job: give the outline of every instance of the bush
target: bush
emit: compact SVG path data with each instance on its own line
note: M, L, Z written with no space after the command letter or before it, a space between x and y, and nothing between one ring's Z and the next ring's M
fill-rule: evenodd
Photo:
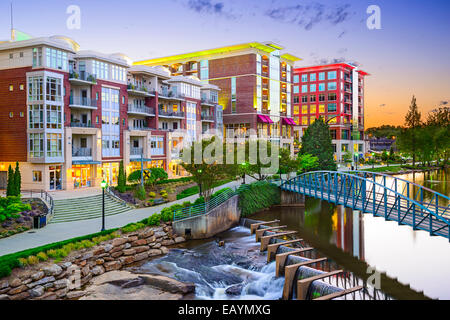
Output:
M183 199L188 197L199 193L199 188L198 186L194 186L189 188L188 188L182 191L182 192L177 195L177 200Z
M36 257L41 261L46 261L48 260L48 256L43 252L41 252L37 254Z
M182 203L182 207L185 208L189 207L193 204L191 202L187 201L186 201Z
M137 230L145 228L146 225L143 223L131 223L126 226L121 228L121 229L123 233L128 233L137 231Z
M135 191L134 193L135 197L142 201L143 200L145 200L146 196L146 192L144 187L142 186L138 186Z
M26 259L28 260L28 265L34 265L38 263L39 263L39 259L35 256L30 256Z
M156 197L156 193L154 192L149 192L149 197L154 198Z
M161 218L161 214L154 214L148 218L147 221L147 225L150 226L159 226L160 224Z
M200 197L196 199L193 205L197 205L205 203L204 197Z
M170 184L180 182L189 182L193 180L193 178L191 177L184 177L182 178L173 179L169 179L161 180L156 182L157 185L168 184Z
M240 187L238 190L239 196L239 207L241 210L241 216L244 217L276 204L280 204L281 200L281 196L280 189L274 184L269 183L264 181L260 181L249 185L246 187Z

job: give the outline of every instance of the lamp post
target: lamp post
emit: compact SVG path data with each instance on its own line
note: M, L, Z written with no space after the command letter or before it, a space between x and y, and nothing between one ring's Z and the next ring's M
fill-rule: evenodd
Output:
M101 231L105 231L105 189L107 185L106 181L104 179L101 183L102 191L102 227Z
M245 185L246 183L245 179L246 177L246 167L247 163L245 162L241 164L243 168L243 174L242 179L243 177L243 183L241 183Z

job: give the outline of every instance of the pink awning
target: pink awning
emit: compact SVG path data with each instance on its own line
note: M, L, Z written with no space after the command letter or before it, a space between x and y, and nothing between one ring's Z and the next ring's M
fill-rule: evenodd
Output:
M266 120L266 116L262 115L257 115L257 118L258 122L267 123L268 123L267 118Z
M283 124L288 124L286 125L294 126L296 125L295 121L291 118L283 118Z
M267 122L267 123L272 124L274 123L269 116L263 116L266 118Z

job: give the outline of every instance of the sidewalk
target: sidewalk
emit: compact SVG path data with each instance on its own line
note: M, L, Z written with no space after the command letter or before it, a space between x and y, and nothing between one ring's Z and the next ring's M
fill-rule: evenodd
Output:
M52 243L99 232L101 230L102 218L64 223L51 224L42 229L31 230L27 232L19 234L6 238L0 240L0 256L21 251L28 249L37 247ZM119 228L131 223L137 222L154 214L160 212L163 208L171 206L177 203L181 204L186 201L194 201L198 198L198 194L193 196L161 205L153 207L132 210L115 216L106 217L106 229ZM232 187L240 185L242 181L238 180L218 187L213 190L216 191L228 187Z

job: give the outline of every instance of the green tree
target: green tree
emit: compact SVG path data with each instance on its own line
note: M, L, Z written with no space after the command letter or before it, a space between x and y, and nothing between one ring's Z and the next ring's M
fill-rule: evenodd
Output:
M435 160L439 163L442 158L445 164L448 163L450 156L450 107L439 107L428 114L427 120L426 124L430 131L431 131L433 150Z
M126 191L126 174L124 168L123 160L120 162L118 176L118 181L117 190L122 193Z
M14 174L14 196L19 196L21 193L21 175L18 162L16 162L16 166Z
M288 158L288 154L286 150L284 153L284 157L285 158L281 159L280 149L269 140L265 139L261 139L254 141L256 148L257 153L251 160L250 153L250 142L246 140L245 147L245 158L247 162L248 160L246 167L245 165L245 170L247 174L256 180L261 181L267 179L271 175L276 173L280 168L280 163L284 161L285 162L283 170L289 170L289 167L293 165ZM267 158L264 159L260 151L266 149L266 154ZM236 152L239 146L235 145ZM275 172L271 172L270 173L271 169L275 169ZM278 161L278 165L274 161Z
M415 96L413 96L408 112L405 117L405 124L407 128L411 131L409 137L410 137L409 141L410 145L410 151L413 158L413 166L415 166L416 155L417 151L417 139L418 129L421 125L421 114L418 110L418 106L417 105Z
M316 169L318 166L319 161L317 157L310 154L301 154L299 153L297 157L297 172L298 174L303 173Z
M168 178L168 174L164 169L160 168L151 168L150 170L150 174L149 178L145 180L145 184L150 186L154 187L158 181L167 179Z
M291 151L287 148L280 148L279 153L279 174L289 174L292 172L297 172L298 168L298 163L296 159L292 157L291 156Z
M327 170L334 171L337 169L336 164L334 160L334 152L332 144L332 139L330 133L328 124L325 123L322 117L318 119L306 129L305 133L302 139L302 146L300 152L302 154L310 154L318 158L318 170Z
M6 193L7 197L10 196L15 196L15 191L16 193L15 186L15 176L14 171L11 166L10 164L8 170L7 184L7 188Z
M351 163L353 162L353 154L349 151L348 151L342 155L342 162L346 163L344 164Z

